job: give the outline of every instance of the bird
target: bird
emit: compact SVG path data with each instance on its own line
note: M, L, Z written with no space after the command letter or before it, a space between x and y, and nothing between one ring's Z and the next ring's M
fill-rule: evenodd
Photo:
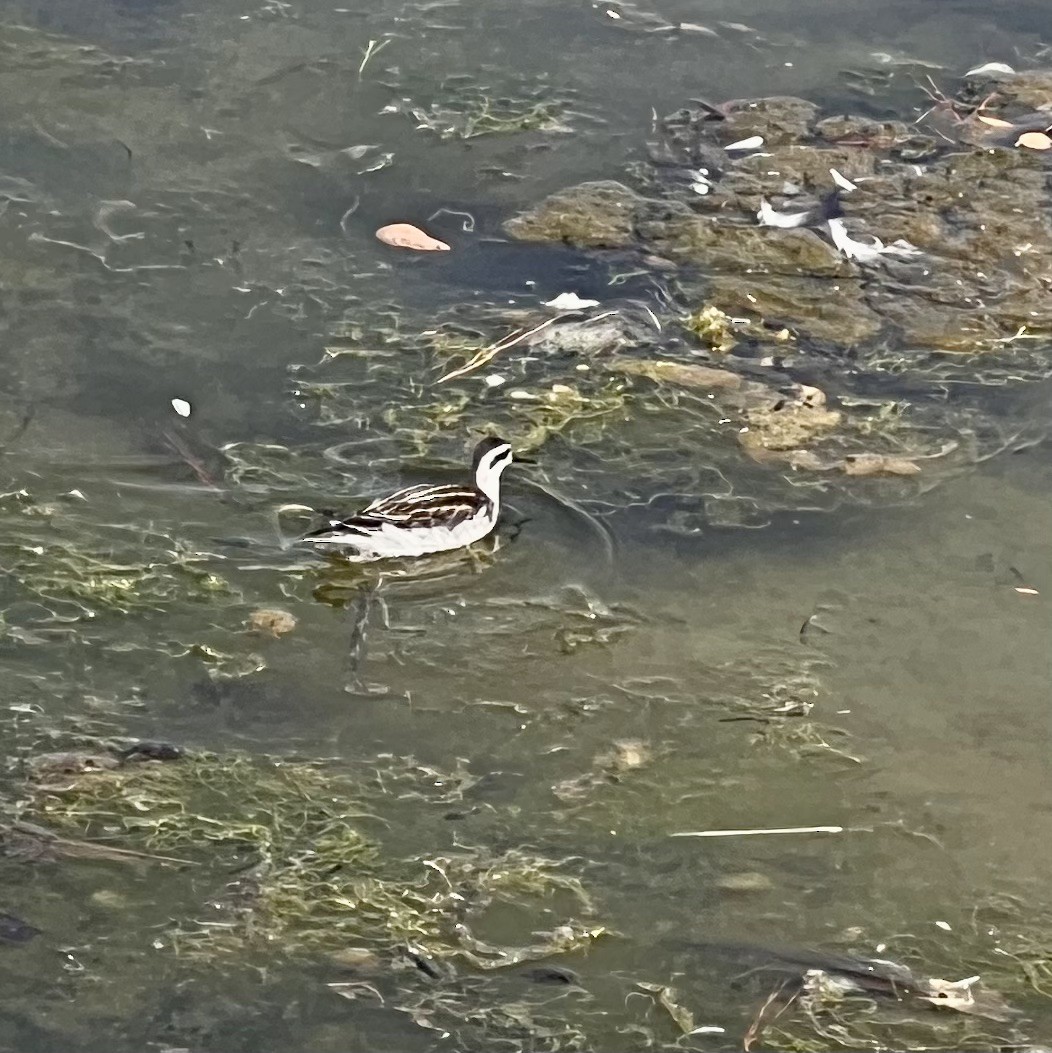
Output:
M471 485L416 485L374 501L360 512L346 518L330 517L327 525L304 536L301 540L312 545L331 546L341 555L356 562L423 556L466 547L486 537L495 528L500 512L500 486L502 473L513 460L527 460L515 456L510 442L496 437L487 437L478 443L473 452Z

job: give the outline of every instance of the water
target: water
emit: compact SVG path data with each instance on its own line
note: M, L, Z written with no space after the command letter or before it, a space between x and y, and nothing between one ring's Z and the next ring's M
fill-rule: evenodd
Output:
M371 784L363 828L392 860L529 849L584 882L592 913L565 891L467 916L481 940L519 947L572 918L616 932L550 961L576 971L580 986L545 986L518 967L432 979L403 959L349 972L329 949L301 956L258 944L203 964L174 954L170 929L211 915L231 872L79 860L4 863L5 909L43 932L0 949L0 1047L13 1050L494 1048L642 1048L676 1041L676 1022L635 985L671 985L699 1024L726 1029L680 1040L680 1048L737 1049L773 984L733 982L745 967L703 948L712 940L875 953L952 981L978 972L1026 1015L1007 1024L975 1019L971 1041L1049 1041L1052 1009L996 947L1052 943L1045 881L1052 859L1047 791L1052 459L1044 442L990 460L906 503L771 513L762 530L712 526L693 537L653 529L660 503L597 519L613 489L647 495L646 478L610 480L597 456L589 492L559 485L573 443L555 441L534 470L511 469L507 483L515 520L495 554L384 582L370 600L355 579L281 547L273 511L284 502L338 503L458 468L472 437L452 426L420 457L398 406L446 398L430 361L382 330L383 316L414 337L444 310L524 307L569 288L603 299L623 261L499 242L501 221L549 192L585 179L616 179L639 158L651 119L696 98L801 94L828 109L887 116L910 112L921 68L945 83L978 62L1036 55L1050 28L1045 5L902 1L875 13L869 4L706 4L642 8L542 3L313 5L309 3L88 2L3 5L0 262L4 309L3 485L5 525L2 644L8 725L6 798L25 800L25 757L93 734L171 741L191 750L321 758ZM560 103L570 131L443 139L390 106L428 107L464 74L496 95ZM144 570L129 614L44 581L60 545ZM421 223L455 247L442 257L399 258L376 247L372 230L396 219ZM838 826L841 833L673 840L673 831ZM279 639L244 633L251 611L277 607L295 616L295 630ZM832 1049L836 1037L792 1013L776 1025ZM1038 428L1047 417L1048 392L1036 385L1016 411ZM933 1032L890 1015L889 1034L917 1045ZM325 363L324 347L358 345L366 356ZM719 33L653 31L662 21L699 23ZM805 727L769 710L813 707ZM169 409L176 396L194 407L185 425ZM307 390L338 378L339 400ZM367 983L344 1000L325 984ZM165 441L177 432L199 473ZM106 827L94 834L143 848Z

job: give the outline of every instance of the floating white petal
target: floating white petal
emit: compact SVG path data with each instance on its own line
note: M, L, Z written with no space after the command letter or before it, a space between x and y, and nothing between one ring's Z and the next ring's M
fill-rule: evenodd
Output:
M857 185L841 174L838 170L831 168L829 172L836 186L848 193L857 189Z
M758 149L763 146L765 141L763 137L759 135L755 135L728 145L723 148L727 151L746 151Z
M180 416L186 418L190 416L191 412L191 404L186 400L179 398L172 398L171 405L174 411Z
M553 299L549 301L544 302L544 305L558 310L581 310L587 308L594 307L599 305L599 301L590 299L583 299L573 292L561 293Z
M972 69L966 72L965 77L992 73L1009 74L1014 74L1016 71L1011 67L1006 64L997 62L989 62Z
M874 262L887 255L892 255L911 258L922 254L919 249L900 238L887 246L879 238L873 237L869 244L853 239L848 235L843 221L839 219L829 219L828 224L829 231L835 246L846 258L856 260L861 263Z
M765 199L761 198L760 209L756 215L761 225L783 228L790 228L799 227L805 224L810 216L810 212L786 213L780 213L773 209Z

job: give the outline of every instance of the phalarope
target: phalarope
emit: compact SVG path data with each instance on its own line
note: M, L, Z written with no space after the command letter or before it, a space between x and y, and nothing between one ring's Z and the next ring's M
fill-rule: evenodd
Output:
M461 548L479 541L494 529L500 512L500 483L502 471L515 459L510 443L500 438L486 438L475 447L472 464L473 485L465 487L446 485L420 485L407 488L373 502L361 512L344 519L331 518L326 526L305 536L302 540L313 544L337 546L355 551L339 553L355 561L368 561L389 558L414 557Z

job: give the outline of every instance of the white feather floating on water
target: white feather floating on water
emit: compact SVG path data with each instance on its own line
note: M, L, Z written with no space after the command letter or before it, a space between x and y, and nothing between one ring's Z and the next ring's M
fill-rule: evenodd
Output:
M763 146L765 141L763 137L759 135L755 135L725 146L724 150L728 152L739 151L748 151L758 149Z
M180 417L187 418L191 415L192 408L189 402L180 398L173 398L170 403L173 409Z
M921 251L902 238L886 246L879 238L873 237L870 244L853 239L848 234L842 219L830 219L827 224L835 247L848 259L854 259L861 263L875 262L888 255L910 258L921 255Z
M811 212L785 213L778 212L762 197L757 217L761 225L788 229L802 226L808 221Z
M845 177L839 171L834 168L830 168L829 173L835 185L847 193L858 189L857 185Z
M583 299L574 292L566 292L560 294L551 300L543 302L544 306L566 311L581 310L599 305L599 301L590 299Z
M1016 72L1013 68L1004 63L996 62L988 62L970 70L965 73L964 77L993 73L1008 74L1010 75Z

